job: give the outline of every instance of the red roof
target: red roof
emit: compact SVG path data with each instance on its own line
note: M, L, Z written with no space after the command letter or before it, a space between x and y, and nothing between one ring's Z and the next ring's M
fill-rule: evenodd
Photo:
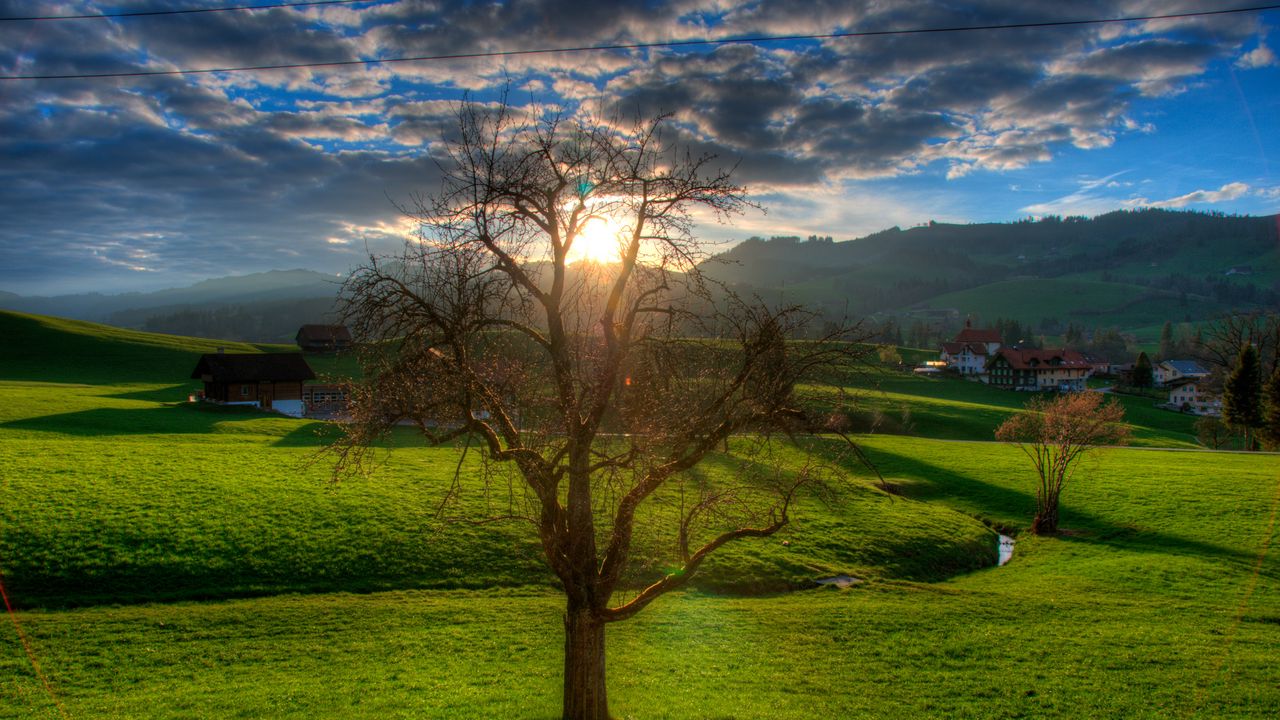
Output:
M960 343L1001 343L1001 338L998 332L992 329L982 329L969 327L965 327L956 335L955 342Z
M1093 367L1080 352L1067 349L1025 349L1001 348L991 362L997 357L1004 357L1012 368L1025 370L1073 368L1084 369L1089 369Z

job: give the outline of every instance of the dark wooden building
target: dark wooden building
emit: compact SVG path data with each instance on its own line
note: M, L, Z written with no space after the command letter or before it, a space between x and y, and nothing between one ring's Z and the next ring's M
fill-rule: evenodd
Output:
M1000 348L987 364L986 368L991 386L1007 389L1030 391L1082 391L1086 389L1086 381L1092 372L1092 366L1078 351L1063 349Z
M203 381L205 399L228 404L252 404L267 410L273 409L290 415L301 416L303 409L303 383L316 377L301 353L264 353L230 354L203 354L190 377Z
M330 325L308 324L301 327L296 336L296 344L305 352L333 352L348 349L352 343L352 337L348 329L341 325Z

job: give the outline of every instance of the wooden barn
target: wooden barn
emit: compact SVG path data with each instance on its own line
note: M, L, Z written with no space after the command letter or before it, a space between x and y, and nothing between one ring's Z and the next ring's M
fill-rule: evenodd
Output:
M348 329L341 325L329 325L309 324L301 326L295 338L296 343L304 352L334 352L348 349L352 343L352 337Z
M216 353L202 355L191 375L204 383L204 396L206 400L227 404L255 405L265 410L272 410L297 417L303 416L303 383L316 377L301 353L259 353L237 354Z

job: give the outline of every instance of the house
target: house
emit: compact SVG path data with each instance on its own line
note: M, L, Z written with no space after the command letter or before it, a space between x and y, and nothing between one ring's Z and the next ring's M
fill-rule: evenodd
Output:
M341 325L306 324L299 329L295 338L296 344L305 352L333 352L348 349L352 343L352 337L348 329Z
M1220 416L1222 411L1222 402L1220 397L1206 391L1199 380L1190 378L1182 378L1172 382L1170 386L1168 406L1176 410L1194 413L1198 415Z
M1153 365L1153 381L1158 386L1168 386L1175 381L1186 378L1193 379L1200 379L1208 376L1210 372L1194 361L1188 360L1165 360Z
M1112 363L1104 357L1088 352L1082 352L1082 357L1091 364L1093 376L1108 376L1112 374L1113 368Z
M250 405L296 417L303 416L303 383L316 377L300 353L258 353L236 354L220 353L202 355L190 377L204 382L204 400L233 405Z
M1081 391L1085 389L1087 378L1092 374L1092 365L1077 351L1061 349L1000 348L987 363L988 382L995 387L1024 391Z
M962 375L978 377L983 374L989 357L1001 347L1001 338L996 330L973 328L970 320L966 320L965 327L958 333L953 341L942 343L940 357L948 367L957 371Z

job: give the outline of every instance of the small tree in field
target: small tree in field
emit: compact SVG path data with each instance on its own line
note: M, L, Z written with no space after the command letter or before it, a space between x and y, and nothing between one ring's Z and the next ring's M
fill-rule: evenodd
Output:
M841 327L825 339L794 342L812 316L796 308L772 309L738 300L701 276L702 247L691 234L693 212L724 215L744 208L744 191L706 157L693 156L662 141L662 119L628 126L523 116L510 107L466 104L447 148L442 189L412 210L421 234L394 258L371 257L345 284L345 319L363 345L365 382L355 388L346 438L336 446L340 470L354 466L397 424L413 424L432 443L475 440L500 493L506 519L527 520L539 537L547 565L565 592L563 718L606 720L605 627L633 616L663 594L684 586L712 552L734 540L769 536L784 527L801 495L821 490L816 465L782 467L769 462L771 443L820 426L797 404L793 389L811 377L837 378L869 352ZM633 572L632 538L644 523L661 523L671 541L667 572L639 580ZM686 473L711 455L730 450L730 439L755 453L738 459L738 470L710 482ZM456 475L451 496L464 490Z
M1032 525L1032 533L1039 535L1054 534L1058 527L1060 494L1084 454L1101 445L1125 444L1130 431L1125 424L1123 407L1114 399L1104 404L1101 393L1083 392L1049 398L1037 396L1028 402L1025 409L1006 420L995 432L997 440L1014 443L1031 459L1039 476L1036 513Z

